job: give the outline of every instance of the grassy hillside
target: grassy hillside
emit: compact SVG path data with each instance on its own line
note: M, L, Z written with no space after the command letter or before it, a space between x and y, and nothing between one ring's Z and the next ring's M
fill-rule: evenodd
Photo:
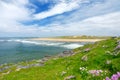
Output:
M112 39L114 38L103 41L97 42L94 44L88 44L83 47L82 47L75 49L74 50L74 54L71 56L62 57L58 58L53 58L47 61L40 66L34 66L29 68L23 69L25 68L18 70L16 66L17 65L9 65L12 66L10 69L5 70L5 71L0 73L0 80L105 80L106 77L110 77L118 72L120 72L120 42L117 41L120 39L116 38ZM41 62L33 61L31 62L22 63L19 65L24 65L36 63L40 63ZM3 64L2 67L5 67Z
M111 37L109 36L89 36L83 35L81 36L66 36L54 37L56 38L69 39L107 39Z

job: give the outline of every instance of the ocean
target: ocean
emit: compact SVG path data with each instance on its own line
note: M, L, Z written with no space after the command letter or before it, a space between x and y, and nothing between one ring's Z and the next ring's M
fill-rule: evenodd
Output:
M79 47L80 47L87 43L85 43L81 42L83 43L78 42L80 43L76 42L57 42L53 41L55 42L51 41L41 41L29 40L29 38L0 38L0 64L9 63L15 63L23 61L28 61L36 59L40 59L47 55L53 56L51 55L56 55L64 51L73 49Z

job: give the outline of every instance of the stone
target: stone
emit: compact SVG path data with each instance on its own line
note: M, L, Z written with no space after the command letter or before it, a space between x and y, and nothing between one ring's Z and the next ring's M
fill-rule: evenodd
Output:
M77 78L76 77L72 75L67 77L63 80L69 80Z
M118 42L119 44L120 40L117 40L117 44Z
M16 71L20 71L21 69L22 68L17 68Z
M90 50L90 48L87 48L83 51L85 52L89 52Z
M106 63L106 64L110 64L111 62L111 60L107 60Z
M116 50L120 50L120 44L118 44L115 49Z
M71 50L67 51L63 51L63 54L73 54L75 53Z
M83 61L87 61L88 59L87 55L85 55L80 59Z
M2 73L2 75L6 75L10 73L10 71L9 71L5 73Z
M63 71L61 74L61 76L65 75L67 72Z

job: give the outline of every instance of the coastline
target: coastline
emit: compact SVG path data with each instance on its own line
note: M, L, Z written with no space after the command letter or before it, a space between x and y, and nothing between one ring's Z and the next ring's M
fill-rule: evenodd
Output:
M104 40L106 39L68 39L56 38L33 38L29 40L35 40L40 41L38 40L47 41L52 41L65 42L94 42Z

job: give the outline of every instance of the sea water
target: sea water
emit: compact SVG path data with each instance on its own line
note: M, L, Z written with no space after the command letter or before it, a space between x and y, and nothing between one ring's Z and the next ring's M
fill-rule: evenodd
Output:
M40 59L47 55L53 56L51 55L56 55L66 50L70 50L75 48L83 46L83 45L87 43L79 43L67 42L63 42L47 41L41 41L29 40L29 38L0 38L0 64L9 63L14 63L22 61L27 61L35 59Z

